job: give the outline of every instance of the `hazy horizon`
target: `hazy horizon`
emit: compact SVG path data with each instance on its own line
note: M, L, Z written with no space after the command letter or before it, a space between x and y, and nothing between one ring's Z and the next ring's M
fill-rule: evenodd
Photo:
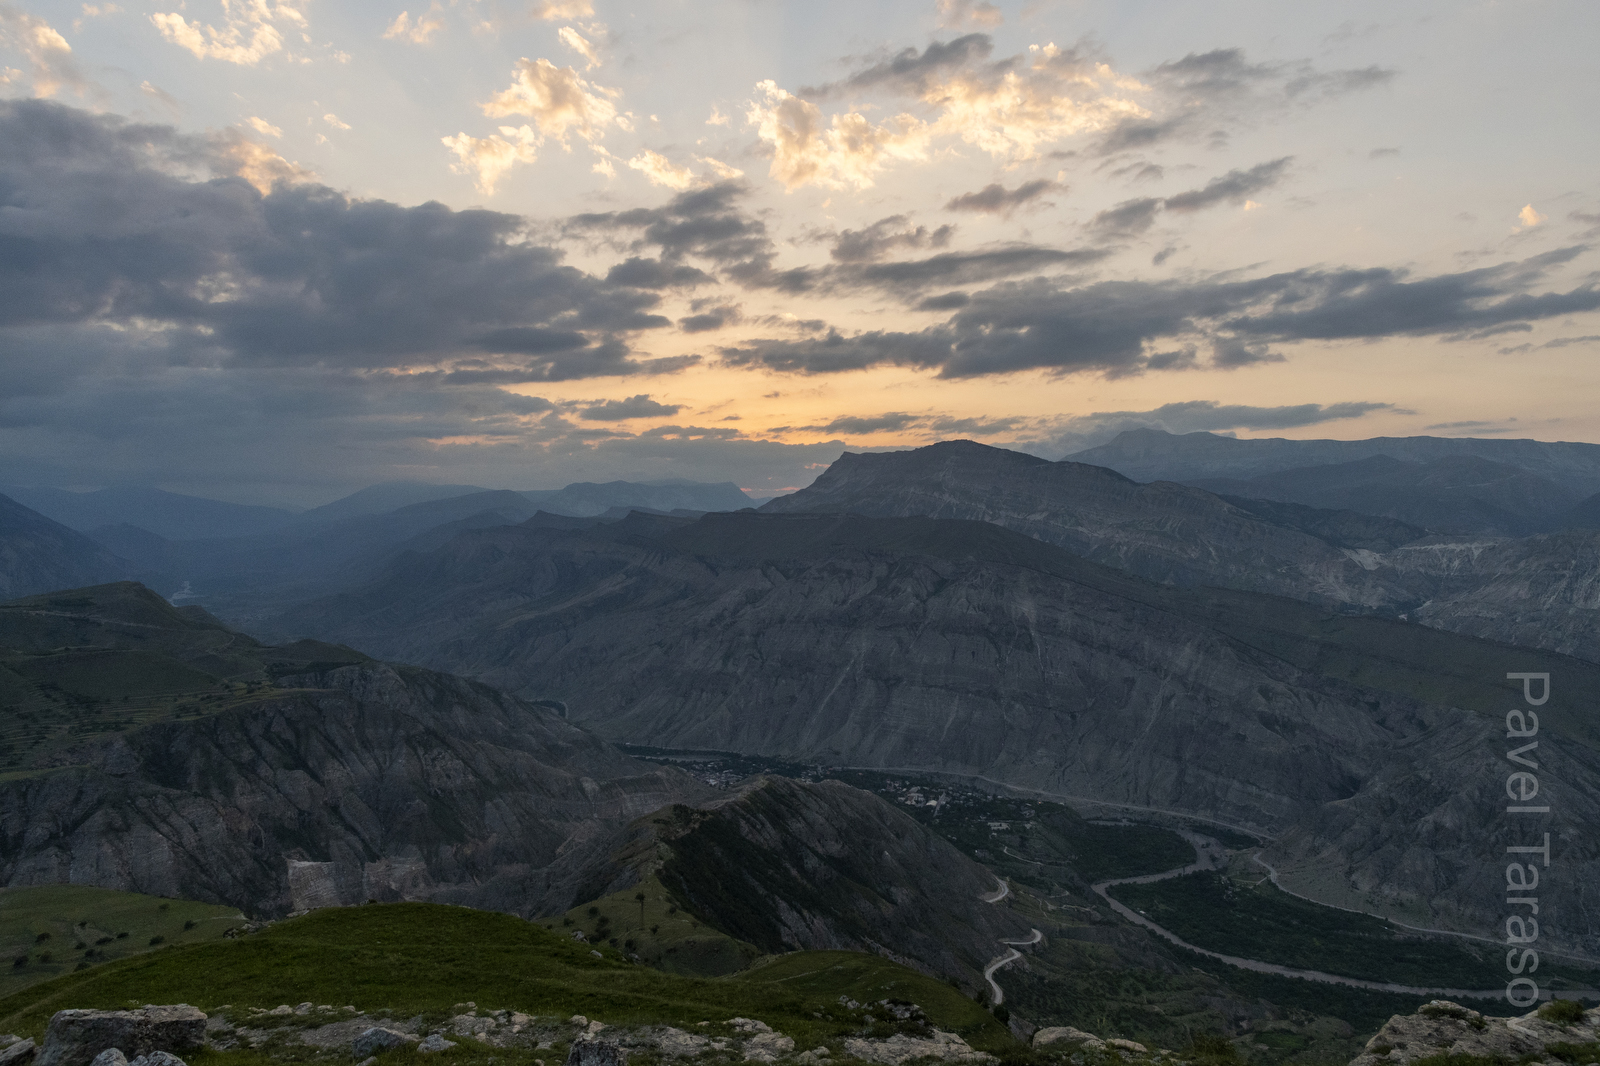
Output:
M1275 5L935 0L858 4L609 4L602 0L262 4L0 0L0 451L11 485L149 484L210 498L311 506L397 479L531 489L621 479L729 480L760 496L804 486L844 450L906 448L960 436L1056 459L1136 426L1295 438L1437 435L1600 442L1595 353L1600 344L1600 146L1585 136L1600 80L1585 44L1600 36L1600 9L1578 3L1356 4L1329 11Z

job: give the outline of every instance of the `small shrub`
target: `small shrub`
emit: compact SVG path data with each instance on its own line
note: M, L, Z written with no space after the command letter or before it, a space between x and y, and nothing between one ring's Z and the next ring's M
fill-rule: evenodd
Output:
M193 930L197 924L193 919L185 921L184 930L187 931Z
M87 943L80 941L74 945L74 950L85 950L87 947Z
M42 943L50 939L52 935L50 932L46 931L38 934L36 937L36 943Z
M590 906L587 910L587 914L592 918L598 916L600 913L598 906Z
M165 912L170 909L170 903L163 903L159 905L158 910Z
M1573 1066L1592 1066L1600 1061L1600 1043L1576 1044L1563 1042L1546 1045L1545 1050L1549 1055Z
M26 966L29 960L29 956L25 954L14 957L13 964L14 968L18 968Z
M115 939L127 939L130 935L128 932L124 931L116 934Z
M571 926L573 923L573 919L570 917L563 917L562 922L562 926Z
M650 927L650 931L653 935L658 933L660 927L658 923Z
M83 970L89 968L91 964L87 961L80 960L76 965L75 970Z
M1236 1046L1224 1035L1211 1033L1196 1034L1191 1040L1188 1056L1198 1061L1213 1064L1239 1062L1239 1056Z
M165 943L165 937L161 935L150 937L149 944L150 946L154 946Z
M39 954L37 957L39 962L49 964L52 960L52 954L48 952L44 952Z
M1010 1014L1009 1009L1002 1004L998 1004L993 1007L992 1012L995 1018L1003 1024L1009 1022Z
M1570 1025L1583 1021L1584 1008L1581 1002L1575 1000L1553 999L1539 1008L1538 1015L1541 1019L1563 1025Z
M96 946L112 943L114 938L110 936L104 936L97 939L95 942Z

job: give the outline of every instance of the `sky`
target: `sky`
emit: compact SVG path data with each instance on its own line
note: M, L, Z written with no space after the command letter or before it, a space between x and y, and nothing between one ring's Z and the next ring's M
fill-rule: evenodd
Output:
M0 0L0 483L83 488L135 483L243 502L312 507L374 482L405 479L527 489L613 479L731 480L760 497L803 486L842 452L969 438L1055 459L1138 426L1254 437L1491 436L1600 442L1600 174L1599 6L1587 0L1343 3L943 0L629 2L601 0L124 0L98 3Z

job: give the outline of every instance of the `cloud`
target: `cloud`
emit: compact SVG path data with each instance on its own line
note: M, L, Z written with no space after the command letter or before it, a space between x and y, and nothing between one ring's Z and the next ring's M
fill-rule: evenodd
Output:
M403 10L382 34L384 40L401 40L416 44L427 44L437 32L443 29L442 8L438 2L434 0L426 12L419 15L413 20L408 11Z
M1546 221L1546 216L1537 211L1531 203L1523 207L1517 216L1522 228L1532 228Z
M284 135L281 128L273 125L262 118L251 116L246 123L259 133L263 135L280 138Z
M457 162L450 166L453 172L473 177L476 187L487 195L492 195L499 180L517 163L533 163L537 157L537 150L542 140L528 125L519 127L501 126L499 135L492 134L485 138L475 138L463 132L440 140L457 156Z
M653 184L681 190L696 184L697 180L693 172L686 167L678 166L654 151L645 150L627 161L627 167L640 172Z
M40 98L49 98L63 88L69 88L81 97L91 90L92 85L79 69L73 57L70 45L46 20L17 9L8 3L0 2L0 44L20 53L29 70L25 72L0 68L0 85L27 79L32 96Z
M67 330L80 340L115 333L132 359L230 372L246 368L329 368L373 374L508 372L534 382L668 372L693 362L693 357L659 360L635 359L623 337L634 331L671 327L653 292L611 283L563 264L561 251L531 241L524 218L481 210L453 211L435 202L409 208L382 201L358 200L309 181L267 183L249 173L267 151L236 134L205 139L35 100L0 103L0 218L28 219L26 227L0 222L0 332L13 339L19 330Z
M1190 212L1225 202L1243 203L1249 195L1265 190L1281 181L1292 157L1284 157L1259 164L1245 171L1233 170L1222 176L1211 180L1201 189L1188 191L1165 199L1162 204L1169 211Z
M992 3L987 0L937 0L936 7L939 27L944 28L961 28L967 25L972 25L990 28L1001 25L1004 21L1003 13Z
M1161 210L1189 213L1227 202L1249 205L1248 196L1274 186L1282 180L1292 157L1283 158L1259 164L1247 170L1233 170L1207 183L1203 188L1186 191L1164 199L1142 198L1127 200L1098 213L1088 225L1091 230L1110 236L1133 236L1151 228Z
M1047 193L1054 191L1065 192L1065 186L1051 180L1039 179L1024 183L1013 190L1008 190L1001 184L993 183L978 191L957 196L946 203L945 210L997 214L1008 217L1012 212L1021 206L1034 203Z
M706 156L698 156L699 161L707 165L718 178L724 181L740 178L744 175L743 171L714 158Z
M589 141L602 138L607 127L616 121L619 113L611 101L620 93L585 81L572 67L559 68L544 58L532 61L524 58L513 68L511 85L482 105L483 112L490 117L522 116L532 119L541 136L565 144L573 133Z
M583 57L586 62L586 69L591 69L600 64L600 60L595 52L591 43L571 27L562 27L558 34L559 39L568 47Z
M1363 417L1376 412L1399 411L1393 404L1361 401L1323 405L1313 403L1268 407L1221 403L1210 399L1170 403L1147 411L1107 411L1071 417L1059 424L1049 445L1055 454L1068 454L1103 443L1128 430L1147 428L1178 434L1221 431L1290 429Z
M640 418L672 416L683 409L683 405L671 405L659 403L646 394L639 394L623 400L609 400L591 405L582 410L579 416L581 420L613 422Z
M770 281L776 251L763 221L740 210L739 202L749 191L747 184L730 181L681 193L661 207L633 209L619 212L580 214L566 220L565 228L569 236L639 234L625 246L636 253L652 246L661 251L661 263L676 269L686 257L701 258L738 279Z
M924 159L930 135L925 123L905 113L876 126L857 111L835 115L826 123L818 106L791 94L768 79L755 86L760 99L749 103L745 115L771 153L770 175L791 190L810 183L832 188L870 188L878 171L890 161Z
M530 9L531 17L542 20L555 20L585 18L594 15L591 0L537 0Z
M180 13L153 13L148 18L165 39L187 50L200 59L215 59L243 66L254 66L266 57L284 50L284 32L277 24L296 32L303 32L308 22L294 0L281 0L270 4L262 0L250 3L222 4L224 23L221 28L197 20L191 23Z
M351 126L339 119L337 115L332 113L323 114L323 121L333 128L343 131L351 130Z
M1018 244L994 249L943 253L920 259L859 265L841 273L835 284L841 286L865 285L900 290L919 290L927 287L978 283L999 278L1069 266L1085 266L1101 260L1109 253L1101 249L1064 250L1024 244Z
M1418 278L1391 268L1299 270L1244 280L1226 276L1196 281L1104 281L1075 288L1047 279L1005 283L965 297L946 322L917 332L871 331L848 336L833 330L822 338L756 340L719 353L724 365L806 374L824 374L887 365L929 370L948 380L1040 369L1058 375L1095 372L1111 377L1199 366L1193 348L1210 348L1212 368L1227 369L1282 358L1268 346L1308 340L1347 340L1408 336L1443 336L1600 309L1600 286L1591 280L1567 292L1529 292L1583 249L1564 249L1521 261L1460 273Z
M708 332L741 322L744 318L738 306L724 303L714 304L709 301L696 301L695 313L679 320L679 328L686 333Z
M915 415L896 412L867 417L853 416L839 417L826 424L795 427L805 431L834 432L858 435L889 431L898 431L920 423L923 418Z
M640 257L631 257L622 263L612 267L606 275L606 280L613 284L648 289L660 289L678 287L691 287L712 282L713 278L702 270L685 264L669 264L656 259L647 259Z
M910 227L908 215L894 215L877 221L859 231L845 230L837 238L831 251L832 258L841 262L857 262L875 260L898 248L945 247L954 231L948 224L930 232L925 226Z
M1096 154L1107 155L1145 150L1175 138L1225 140L1227 127L1296 108L1313 105L1344 94L1370 89L1390 81L1396 72L1376 67L1353 70L1320 71L1307 62L1252 63L1240 48L1222 48L1161 63L1140 76L1150 91L1147 114L1129 116L1110 127L1095 147Z

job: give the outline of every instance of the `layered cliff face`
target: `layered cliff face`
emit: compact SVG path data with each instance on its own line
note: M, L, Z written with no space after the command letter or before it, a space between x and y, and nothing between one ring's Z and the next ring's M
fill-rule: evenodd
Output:
M743 513L683 522L652 518L574 533L524 528L477 531L395 568L379 584L305 608L283 624L477 676L525 696L563 700L574 719L615 740L668 747L737 751L807 762L962 774L1078 799L1187 813L1294 838L1293 862L1320 861L1342 885L1391 884L1389 898L1476 920L1473 836L1464 827L1437 857L1414 854L1413 829L1458 795L1495 794L1494 750L1481 748L1485 717L1503 716L1509 670L1550 670L1575 681L1557 689L1573 745L1600 746L1575 715L1595 667L1559 656L1496 645L1392 620L1331 615L1301 603L1246 593L1158 586L992 525L964 521ZM1580 832L1587 805L1573 803L1554 814L1561 832ZM1600 777L1584 769L1574 783L1585 789ZM1590 907L1571 889L1573 914Z
M1410 602L1413 594L1390 570L1371 566L1365 538L1356 535L1348 545L1306 531L1303 522L1284 524L1204 491L1169 482L1139 484L1103 467L1047 460L965 441L950 441L902 453L844 454L808 488L763 505L763 513L851 513L880 517L922 516L987 521L1155 581L1185 585L1211 584L1289 596L1313 602L1378 607ZM1393 530L1385 528L1381 544L1393 543Z
M282 691L189 721L168 721L79 744L55 754L56 766L0 783L0 881L13 886L68 882L232 904L262 915L368 899L431 899L531 914L570 907L589 866L604 859L627 822L664 804L702 799L707 791L680 773L635 762L553 714L471 682L422 670L370 663L281 679Z

